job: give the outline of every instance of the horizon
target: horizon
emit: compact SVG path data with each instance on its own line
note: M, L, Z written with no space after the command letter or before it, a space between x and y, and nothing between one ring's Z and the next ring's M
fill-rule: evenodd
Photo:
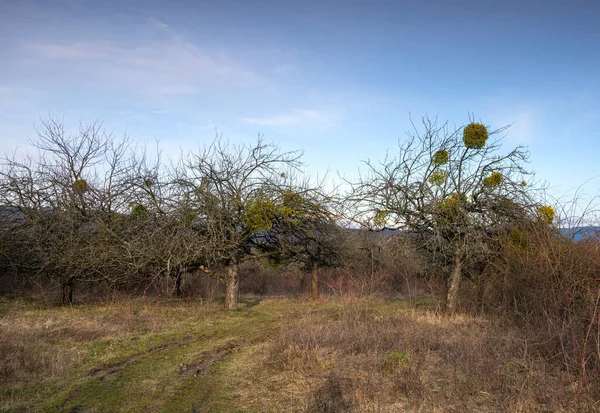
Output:
M362 160L382 160L388 150L392 155L411 127L409 114L416 120L426 115L458 125L468 123L470 115L495 129L510 124L503 149L522 144L528 146L532 157L528 168L536 172L536 179L548 182L551 197L573 196L578 187L588 196L598 196L599 183L595 155L600 147L596 134L600 126L600 50L596 47L600 39L600 6L588 0L564 4L558 1L510 1L494 5L462 0L451 6L441 1L415 4L408 2L305 2L299 3L226 1L216 3L181 1L173 4L159 1L102 2L63 0L53 1L0 1L0 56L5 63L0 76L0 151L13 152L35 136L34 124L51 114L64 118L68 125L101 118L108 130L149 142L159 138L162 151L169 157L212 140L217 132L234 143L254 141L259 133L285 150L303 150L310 172L355 176Z

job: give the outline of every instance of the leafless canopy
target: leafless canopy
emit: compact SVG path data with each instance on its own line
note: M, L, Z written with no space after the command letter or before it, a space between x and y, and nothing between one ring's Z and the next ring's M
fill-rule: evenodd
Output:
M534 188L526 179L531 177L524 167L528 159L527 149L520 146L503 153L501 146L502 135L506 127L488 132L485 127L485 137L479 145L467 145L464 140L465 126L452 127L447 123L439 124L436 119L422 118L421 129L413 123L413 131L409 133L406 142L400 144L398 156L385 158L382 162L366 162L366 172L355 182L350 182L352 190L348 198L351 203L351 215L353 220L373 229L401 230L412 234L440 265L449 265L452 261L455 271L457 266L490 253L490 244L486 241L509 229L511 225L535 214ZM478 128L484 128L482 124L471 122Z

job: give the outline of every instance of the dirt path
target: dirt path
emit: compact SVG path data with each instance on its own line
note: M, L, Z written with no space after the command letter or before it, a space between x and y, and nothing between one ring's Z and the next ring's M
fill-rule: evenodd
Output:
M100 367L95 368L90 371L89 375L101 381L105 379L113 377L117 374L128 364L138 362L143 356L151 354L157 351L170 349L171 348L188 344L202 340L209 339L215 335L205 337L188 335L178 340L165 343L155 346L143 352L136 353L129 356L122 360L105 364Z
M220 312L198 324L196 330L183 332L179 336L120 357L116 356L107 362L87 369L82 376L77 377L77 382L63 398L57 410L65 412L142 411L233 411L235 404L228 401L227 395L231 381L226 370L238 359L246 357L248 349L267 340L281 328L282 321L290 321L294 315L283 318L271 308L254 303L251 307L243 311L229 313Z

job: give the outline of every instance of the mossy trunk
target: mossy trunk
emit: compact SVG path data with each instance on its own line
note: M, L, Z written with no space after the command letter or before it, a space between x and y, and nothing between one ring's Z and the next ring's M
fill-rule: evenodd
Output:
M225 308L229 310L234 310L238 308L239 279L239 269L237 261L233 260L227 267L226 284Z
M315 263L313 266L312 273L312 283L311 287L312 299L316 301L319 297L319 281L318 268L318 264Z
M458 305L458 300L460 284L462 276L462 256L459 252L454 254L453 264L450 276L449 283L446 305L446 313L450 314L454 314L456 312Z
M68 279L62 283L62 299L61 301L63 305L68 305L73 303L73 289L74 279L70 278Z

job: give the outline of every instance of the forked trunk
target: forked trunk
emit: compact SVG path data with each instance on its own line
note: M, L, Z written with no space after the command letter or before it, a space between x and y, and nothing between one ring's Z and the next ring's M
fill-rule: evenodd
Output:
M71 277L69 279L62 283L62 303L63 305L72 304L73 300L73 287L74 281Z
M312 299L316 301L319 297L319 287L318 270L318 266L316 263L313 265L312 276L312 287L311 285Z
M239 280L239 270L237 261L232 261L227 268L226 285L225 308L229 310L234 310L238 308L238 302Z
M453 264L450 277L449 284L447 299L446 304L446 313L450 314L454 314L457 310L459 289L462 276L462 258L461 254L457 253L454 256Z

